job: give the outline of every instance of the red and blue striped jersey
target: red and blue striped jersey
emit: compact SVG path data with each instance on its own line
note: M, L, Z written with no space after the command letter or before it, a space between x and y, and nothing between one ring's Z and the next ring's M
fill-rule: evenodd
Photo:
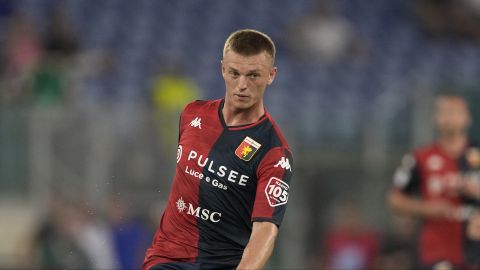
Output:
M223 99L210 101L196 101L186 106L181 116L176 171L167 205L151 246L147 251L144 266L145 270L158 263L179 262L195 262L224 267L235 267L239 263L250 236L253 222L258 221L268 221L280 226L288 203L293 162L291 151L281 132L267 111L256 123L239 126L227 126L222 115Z

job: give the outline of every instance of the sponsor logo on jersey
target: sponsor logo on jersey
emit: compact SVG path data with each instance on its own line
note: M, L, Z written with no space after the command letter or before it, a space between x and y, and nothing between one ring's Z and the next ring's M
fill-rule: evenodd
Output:
M201 118L199 117L197 117L190 122L190 126L201 129Z
M210 221L214 223L216 223L220 221L222 214L218 212L215 212L205 208L201 208L200 206L195 207L190 203L186 203L181 196L176 202L176 206L179 213L184 213L188 215L194 216L201 219L206 221Z
M435 174L429 175L427 178L427 190L430 195L435 196L439 196L443 195L455 197L459 195L459 188L464 181L469 181L470 179L474 179L479 176L474 173L465 173L465 174L457 172L447 172L449 173Z
M182 197L180 197L176 202L176 206L178 210L180 213L184 211L187 208L185 203Z
M182 155L183 149L182 145L178 145L177 154L177 162L178 164L180 160Z
M432 195L439 196L442 192L444 189L444 184L439 176L430 176L428 179L428 186L427 184L429 194Z
M284 157L281 157L281 158L276 165L273 166L276 167L280 167L286 170L292 171L291 170L291 166L288 158Z
M215 187L225 190L229 189L226 184L226 183L230 182L242 186L246 186L249 179L249 176L229 168L225 165L219 164L212 159L201 154L198 154L195 150L191 150L188 155L187 161L194 161L197 165L189 163L186 167L184 171L185 173L201 180L205 180L208 184L209 183ZM217 177L223 181L215 179ZM207 176L203 173L208 173Z
M261 146L262 145L251 138L247 136L237 148L235 152L236 156L245 161L250 161L251 159L257 151Z
M275 177L271 177L265 189L265 193L270 206L274 207L286 204L288 200L289 192L289 185L285 182Z
M441 169L444 165L444 160L438 155L431 155L427 160L427 165L429 170L433 171L437 171Z

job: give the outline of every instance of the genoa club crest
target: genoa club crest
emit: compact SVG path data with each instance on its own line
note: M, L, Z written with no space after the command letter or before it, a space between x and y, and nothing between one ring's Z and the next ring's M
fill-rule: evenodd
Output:
M247 136L237 148L235 152L236 156L245 161L250 161L253 156L261 146L261 144L260 144L251 138Z

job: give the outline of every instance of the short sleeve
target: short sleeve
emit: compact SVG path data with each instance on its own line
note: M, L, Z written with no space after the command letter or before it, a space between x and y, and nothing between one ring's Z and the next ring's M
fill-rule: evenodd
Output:
M179 126L178 130L179 130L178 138L178 142L179 142L183 132L185 128L184 117L184 116L186 112L189 108L195 101L187 104L186 104L184 108L180 114L179 121Z
M254 205L252 213L252 221L268 221L280 226L287 206L290 192L290 181L292 176L293 164L293 158L290 150L284 147L277 147L271 149L263 158L257 169L257 179L258 179Z
M416 158L410 154L406 154L402 159L400 166L396 170L393 177L393 188L409 194L420 193L420 176L418 163Z

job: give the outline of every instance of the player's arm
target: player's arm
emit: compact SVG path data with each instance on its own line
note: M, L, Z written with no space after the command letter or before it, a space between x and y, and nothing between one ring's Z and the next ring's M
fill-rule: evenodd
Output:
M475 176L469 177L468 177L462 181L460 181L460 185L459 189L462 193L464 195L470 198L479 200L480 198L480 179L478 179L476 175Z
M387 201L391 209L396 213L422 217L427 218L454 218L457 212L455 207L446 201L441 200L429 201L424 200L420 197L414 194L419 193L421 184L421 178L418 165L415 157L411 155L407 155L403 157L402 161L393 178L393 186L387 197Z
M256 194L251 219L253 223L252 230L249 241L242 256L238 269L262 269L272 254L279 227L281 225L287 204L290 190L290 183L293 167L293 158L289 149L282 147L277 147L271 149L263 158L257 169L257 177L258 181Z
M388 201L389 205L393 211L397 213L423 217L428 218L452 219L457 216L457 208L446 201L442 200L432 201L426 201L411 195L406 194L401 191L397 190L391 190L388 196Z
M467 224L467 235L470 239L478 241L480 241L480 212L477 212L471 217Z
M278 232L278 227L274 223L268 222L254 222L251 235L248 243L245 249L241 260L239 265L237 269L262 269L268 260L272 253Z

